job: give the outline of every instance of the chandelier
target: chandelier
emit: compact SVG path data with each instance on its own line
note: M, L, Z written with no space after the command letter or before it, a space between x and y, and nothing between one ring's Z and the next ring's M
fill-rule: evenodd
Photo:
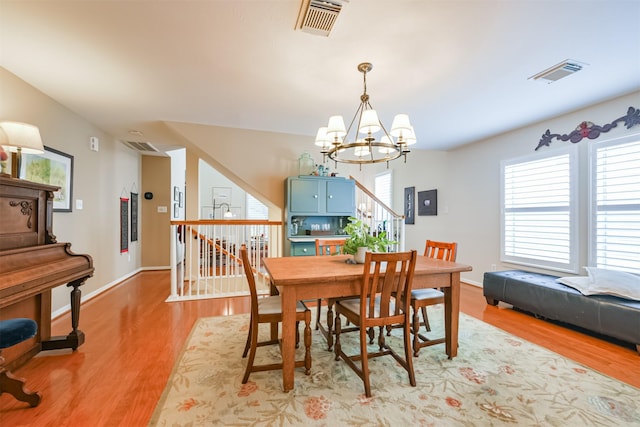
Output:
M363 73L364 91L360 98L360 104L348 128L345 128L343 117L339 115L331 116L327 127L320 127L316 136L315 145L320 147L324 163L329 159L338 162L354 164L370 164L383 162L387 162L403 157L406 163L406 156L409 151L408 147L416 142L415 134L407 114L399 114L395 116L389 133L377 116L377 112L371 106L367 92L366 75L372 68L372 63L362 63L358 65L358 70ZM378 140L373 134L382 131ZM353 134L350 140L349 138L353 128Z

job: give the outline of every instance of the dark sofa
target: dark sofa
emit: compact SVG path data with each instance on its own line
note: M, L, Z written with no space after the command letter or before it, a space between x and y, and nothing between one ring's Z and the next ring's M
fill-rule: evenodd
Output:
M640 302L609 295L597 295L585 296L575 289L557 282L558 276L529 272L521 270L511 270L495 272L484 272L483 292L488 304L496 306L500 300L517 308L547 319L559 321L632 343L640 354Z

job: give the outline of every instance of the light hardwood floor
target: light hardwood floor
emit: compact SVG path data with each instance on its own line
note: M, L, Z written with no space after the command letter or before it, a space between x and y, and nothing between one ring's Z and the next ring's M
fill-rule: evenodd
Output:
M82 305L79 328L86 333L86 342L75 352L60 350L41 353L13 373L25 378L30 389L39 391L43 396L42 403L34 409L6 394L0 395L0 426L72 426L76 427L119 426L142 426L146 425L163 390L171 370L196 319L200 317L230 315L249 311L248 298L235 298L195 301L180 303L165 303L169 288L169 274L166 270L141 273ZM599 371L640 388L640 357L633 346L609 342L512 310L506 306L492 307L486 304L479 287L462 285L461 310L466 313ZM67 334L70 329L70 319L66 314L53 322L53 335Z

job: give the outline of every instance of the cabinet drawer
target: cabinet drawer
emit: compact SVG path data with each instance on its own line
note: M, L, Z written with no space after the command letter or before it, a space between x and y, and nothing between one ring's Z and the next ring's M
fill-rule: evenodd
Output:
M315 242L291 242L291 256L315 256Z

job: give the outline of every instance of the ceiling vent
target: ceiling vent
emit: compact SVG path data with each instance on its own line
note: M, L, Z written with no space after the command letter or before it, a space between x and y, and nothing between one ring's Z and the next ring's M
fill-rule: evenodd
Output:
M140 152L146 154L159 153L159 151L151 144L147 142L127 141L120 141L125 145L132 149Z
M347 0L340 1L336 0L303 0L301 6L296 27L305 32L316 35L325 36L329 36L330 33L342 8L342 2Z
M563 78L582 70L586 64L571 60L566 60L549 68L529 78L529 80L534 80L544 82L549 84Z

